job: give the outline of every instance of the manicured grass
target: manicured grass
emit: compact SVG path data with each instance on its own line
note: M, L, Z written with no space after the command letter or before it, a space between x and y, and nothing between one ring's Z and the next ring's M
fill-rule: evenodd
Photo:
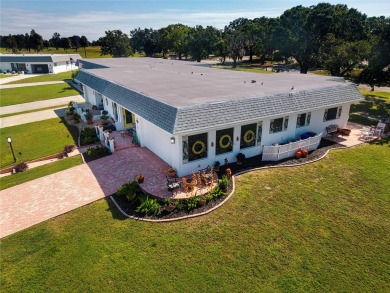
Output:
M368 91L363 89L359 89L359 91L363 94L361 95L367 96L376 97L378 98L390 100L390 92L378 92Z
M4 89L0 90L1 95L0 100L0 106L6 106L32 102L37 101L52 99L63 97L71 96L80 94L70 86L65 83L63 84L59 84L45 85L29 87L12 88Z
M15 84L32 83L37 82L56 81L62 81L71 80L72 78L72 71L67 71L69 72L63 72L56 74L44 74L37 76L35 76L8 83L6 84ZM76 70L73 71L76 73Z
M6 78L11 77L14 75L8 74L0 74L0 78Z
M310 73L318 75L326 76L330 76L330 72L325 70L312 70L314 71L309 71L309 73Z
M64 104L66 105L58 105L50 107L48 107L37 109L27 111L11 113L9 114L0 115L0 118L8 117L17 115L30 113L35 112L39 112L39 111L52 109L59 108L64 108L68 106L68 104Z
M230 66L226 66L216 65L218 66L213 66L213 68L224 69L235 70L237 71L252 72L256 73L271 74L275 72L272 72L271 67L270 69L266 71L265 69L253 68L246 66L240 67L242 66L237 66L237 68L233 68Z
M208 215L178 222L156 224L126 219L110 204L103 200L94 203L12 235L1 240L2 256L0 262L2 270L1 287L3 292L128 292L271 292L389 292L390 252L390 183L388 176L390 169L389 142L383 140L377 143L331 152L327 158L319 162L301 167L265 170L248 173L237 178L236 193L225 205Z
M42 121L14 126L1 129L0 138L1 143L0 144L1 155L0 162L0 169L13 164L13 159L9 144L7 142L7 137L12 136L12 145L18 162L28 161L64 151L63 150L65 145L74 145L78 143L71 135L75 136L75 134L71 132L60 118L55 118Z
M71 168L78 165L82 164L83 162L81 155L76 156L67 158L51 163L41 166L36 167L28 170L24 172L18 173L0 178L0 190L1 190L23 183L42 177L67 169Z

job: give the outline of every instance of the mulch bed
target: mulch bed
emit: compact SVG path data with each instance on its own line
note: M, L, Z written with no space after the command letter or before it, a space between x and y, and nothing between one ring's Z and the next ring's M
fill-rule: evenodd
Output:
M294 158L290 158L275 162L263 161L261 160L262 156L261 155L249 158L242 165L238 165L235 163L230 163L221 167L217 173L220 179L224 175L227 168L231 169L233 175L245 171L250 171L251 169L263 167L279 166L296 165L312 161L320 158L330 149L345 147L334 142L324 139L322 139L318 148L310 153L307 157L298 159ZM228 187L226 195L207 203L207 204L189 211L184 206L184 209L176 209L170 212L162 209L160 214L156 216L148 216L134 212L137 207L130 205L126 198L113 194L112 197L125 213L131 216L146 219L178 219L186 216L199 214L208 211L226 199L227 196L232 192L233 186L232 181L229 181ZM161 204L163 204L163 199L161 199ZM182 200L184 204L185 199Z
M82 155L84 159L85 162L88 163L95 160L105 157L110 155L110 153L105 154L95 157L91 157L86 154L86 152L85 152L83 153L82 154Z

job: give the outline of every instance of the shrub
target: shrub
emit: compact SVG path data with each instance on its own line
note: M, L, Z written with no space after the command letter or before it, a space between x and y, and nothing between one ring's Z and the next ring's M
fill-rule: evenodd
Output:
M99 117L103 120L107 120L109 117L106 115L102 115Z
M22 163L17 164L14 169L16 170L14 171L18 172L16 173L26 171L28 168L28 166L26 162L22 162Z
M116 194L120 196L125 196L131 203L136 197L139 189L139 184L137 181L134 181L124 184L117 189Z
M142 214L149 215L153 215L155 216L160 212L161 206L158 202L157 199L151 198L150 199L147 195L146 197L142 197L140 200L141 204L139 205L135 211Z
M196 197L193 197L186 199L186 203L187 207L188 210L192 210L196 208L198 204L198 198Z
M86 154L90 157L95 159L103 156L109 154L109 150L105 147L101 146L95 146L97 147L89 148L87 149Z
M90 112L86 112L84 115L86 120L90 120L94 117L93 116Z
M237 161L243 163L246 161L246 156L242 153L238 153L236 157Z
M214 188L210 193L212 195L213 199L216 199L220 197L225 195L225 192L218 186Z
M104 110L102 111L102 115L106 115L104 116L108 115L108 111Z
M223 175L221 179L219 179L218 183L218 187L223 190L226 190L228 185L229 180L228 179L226 175Z

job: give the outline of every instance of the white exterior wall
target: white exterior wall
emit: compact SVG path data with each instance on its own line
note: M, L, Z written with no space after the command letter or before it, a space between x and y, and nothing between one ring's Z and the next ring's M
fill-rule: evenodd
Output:
M11 65L10 63L6 62L0 62L0 68L2 72L6 72L7 70L11 71L12 70Z
M55 62L57 63L50 62L0 62L0 69L4 72L8 70L12 72L12 68L11 63L18 63L22 64L24 63L26 66L26 70L31 74L32 72L31 65L40 64L46 64L48 65L49 73L57 73L74 70L76 70L79 68L74 64L70 64L70 62L69 61L67 65L65 61L61 61L63 62ZM54 65L57 64L56 66Z
M69 71L73 70L77 70L78 68L75 64L71 64L70 61L63 61L59 62L51 63L51 65L49 65L49 72L50 70L50 66L52 66L53 73L57 73Z
M96 101L95 91L89 87L85 85L83 85L83 96L86 102L91 103L89 104L97 106L100 102L101 101Z

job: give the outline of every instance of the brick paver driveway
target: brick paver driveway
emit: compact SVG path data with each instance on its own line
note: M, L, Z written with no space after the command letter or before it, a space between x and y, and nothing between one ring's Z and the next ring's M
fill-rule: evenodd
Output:
M101 159L53 174L4 190L0 192L0 238L1 238L74 209L105 197L115 192L119 186L134 179L136 175L142 173L145 177L145 181L150 183L154 187L165 188L165 175L168 165L146 148L131 146L116 152L112 155Z

